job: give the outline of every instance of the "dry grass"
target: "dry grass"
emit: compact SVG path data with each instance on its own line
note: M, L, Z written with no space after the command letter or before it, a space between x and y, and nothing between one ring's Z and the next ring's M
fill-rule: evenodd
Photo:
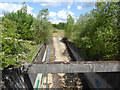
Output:
M53 37L64 37L64 30L54 29L53 32Z

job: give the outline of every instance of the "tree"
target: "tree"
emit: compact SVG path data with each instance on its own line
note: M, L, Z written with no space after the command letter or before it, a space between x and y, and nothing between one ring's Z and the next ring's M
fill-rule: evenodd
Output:
M32 41L32 37L30 29L31 25L33 22L33 16L29 14L27 14L27 6L24 2L22 8L23 9L21 9L16 12L6 12L2 18L2 22L0 26L1 31L2 30L0 38L1 36L2 38L2 51L1 49L2 55L2 67L3 69L7 67L12 65L13 66L17 66L18 68L20 61L18 61L18 59L23 61L29 59L27 58L28 56L20 45L20 42L22 42L22 39L28 39L26 40L31 39Z
M60 22L59 24L52 24L53 27L61 30L65 30L65 23Z
M58 25L58 29L65 30L65 23L60 22Z
M119 60L118 57L119 57L119 53L118 53L120 49L119 48L120 43L119 42L120 38L119 40L120 35L119 31L119 3L115 2L97 2L96 4L96 8L90 11L92 12L88 13L84 14L86 15L80 15L79 20L76 22L73 34L75 36L71 37L74 39L74 41L79 48L81 48L83 55L86 61L87 60ZM70 34L67 34L66 36L68 35L68 39L70 35L71 36L71 31L72 30L68 29L65 31ZM67 21L67 29L69 26L68 21L69 23L72 21L68 20Z
M21 10L22 10L22 12L27 14L27 6L25 2L23 2Z
M47 16L49 15L47 7L46 9L40 10L38 16L37 14L37 19L42 22L46 20L47 20Z
M34 21L31 27L31 31L33 32L33 36L35 36L34 39L37 43L39 43L44 40L46 43L50 36L51 31L50 33L50 31L52 27L51 23L48 22L48 17L47 19L48 13L48 9L42 9L44 10L40 10L38 16L37 14L37 19L34 19Z
M118 15L117 13L118 19L118 30L120 27L120 0L118 3ZM119 50L118 59L120 59L120 29L118 32L118 36L119 46Z
M18 35L19 34L21 34L21 38L20 36L21 39L32 40L32 38L30 28L33 22L33 16L29 14L27 14L27 4L26 6L25 1L22 5L22 8L16 12L10 12L12 13L6 12L4 15L3 22L5 17L6 18L7 18L12 20L18 23L17 28Z
M17 30L17 26L18 24L14 21L10 20L6 18L5 18L3 22L2 23L2 27L0 27L1 31L2 29L2 35L1 33L2 37L2 66L3 70L4 68L9 66L12 65L14 66L18 64L19 61L17 61L18 58L22 58L24 60L28 59L27 58L27 56L21 48L18 43L22 41L19 41L20 36L21 35L16 32Z
M72 37L72 33L74 29L74 20L72 16L70 15L68 15L67 22L65 26L65 37L67 38L71 38Z

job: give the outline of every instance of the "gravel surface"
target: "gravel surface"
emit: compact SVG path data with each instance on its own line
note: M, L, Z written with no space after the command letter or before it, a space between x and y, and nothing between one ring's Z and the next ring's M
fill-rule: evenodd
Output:
M76 72L76 74L74 73L58 73L56 74L52 74L53 78L53 88L62 88L66 90L66 89L70 90L71 88L71 90L75 89L79 89L82 90L83 88L83 86L80 78ZM55 50L55 62L68 62L72 60L72 57L71 59L67 48L64 42L63 43L63 39L59 37L53 37L53 42ZM81 77L83 77L82 75Z
M58 62L62 61L65 62L69 62L69 56L66 49L66 45L63 43L62 38L58 37L53 37L53 42L55 50L55 61Z

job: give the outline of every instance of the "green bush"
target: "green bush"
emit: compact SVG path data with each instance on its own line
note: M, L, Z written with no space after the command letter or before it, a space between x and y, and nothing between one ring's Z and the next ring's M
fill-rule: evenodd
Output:
M31 27L31 31L33 36L34 36L34 40L38 43L39 43L44 40L46 43L50 37L52 33L51 30L52 32L52 25L49 21L48 23L47 15L48 17L48 9L42 9L44 10L40 10L39 14L38 14L36 19L34 19L34 21Z
M32 52L32 51L33 50L34 50L33 46L37 46L37 44L44 40L44 42L47 42L51 35L52 34L51 31L52 26L50 22L48 22L47 17L48 13L48 9L45 9L41 10L36 19L32 15L28 14L27 13L27 7L25 3L23 3L22 9L17 11L16 13L14 12L9 13L5 13L4 17L2 17L2 22L0 26L0 30L2 30L2 32L0 32L0 37L2 37L2 41L0 42L2 45L2 50L0 50L0 57L2 53L2 69L3 69L11 65L18 67L20 66L20 62L26 61L25 62L31 61L28 59L34 58L33 57L34 55L37 51ZM31 52L31 57L29 58L29 52ZM29 47L26 46L29 45ZM28 43L25 42L27 41ZM28 48L33 48L31 49ZM0 68L1 70L1 66ZM46 17L43 17L44 16Z
M18 67L17 63L18 63L17 59L19 58L23 58L21 59L26 60L27 56L26 55L22 49L19 45L18 43L22 41L19 41L20 34L16 33L17 27L17 23L6 18L5 18L3 22L2 23L2 28L1 26L2 31L1 36L2 34L2 68L4 68L10 65L17 65Z
M120 29L118 28L119 26L119 17L120 17L118 13L119 11L118 3L116 2L97 2L96 4L96 8L92 10L91 11L90 13L86 13L83 17L83 15L80 15L79 19L76 23L74 27L75 27L73 31L71 32L73 35L74 41L79 48L81 48L83 55L85 60L119 60L120 58L117 57L120 57L119 52L120 54L120 43L119 38L120 34L119 33ZM69 30L68 35L70 35L72 34L69 34L70 31ZM66 22L69 23L70 23L70 21ZM66 27L69 28L69 26ZM69 37L66 38L70 38L70 36Z

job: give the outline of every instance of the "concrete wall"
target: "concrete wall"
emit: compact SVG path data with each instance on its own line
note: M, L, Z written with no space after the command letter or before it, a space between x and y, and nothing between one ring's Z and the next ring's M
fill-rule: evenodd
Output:
M99 73L84 73L84 77L85 76L88 83L91 88L120 88L120 72L117 72L115 73L116 72L112 73L114 72L109 73L105 72L107 73L101 73L103 72ZM73 55L76 60L79 61L83 60L80 56L79 52L78 54L79 51L74 51L77 50L77 47L76 50L74 46L74 49L71 44L70 45L70 41L69 43L66 39L65 42L67 46Z
M70 52L73 56L75 60L74 61L78 60L76 61L81 61L84 60L80 57L81 53L80 50L79 50L71 43L66 40L64 40L66 44L66 45L70 51Z

